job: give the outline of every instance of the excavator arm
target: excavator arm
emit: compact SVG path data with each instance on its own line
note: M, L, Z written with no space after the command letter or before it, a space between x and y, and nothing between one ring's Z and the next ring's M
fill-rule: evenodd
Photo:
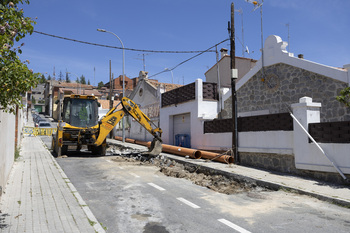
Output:
M104 116L99 125L100 129L99 131L99 135L95 143L96 146L100 146L103 143L107 136L118 123L124 116L125 114L129 114L151 134L152 134L154 138L152 142L149 154L155 156L161 153L162 148L161 141L162 143L161 137L162 131L159 127L155 127L155 126L151 121L139 108L137 104L136 104L130 99L126 97L123 97L121 102L123 109L117 110L118 105L112 109Z

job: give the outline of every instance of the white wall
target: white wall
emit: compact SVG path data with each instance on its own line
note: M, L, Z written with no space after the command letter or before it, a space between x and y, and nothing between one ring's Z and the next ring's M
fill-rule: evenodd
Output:
M131 94L130 97L151 120L155 126L152 125L152 129L153 128L159 127L159 116L158 111L160 104L160 92L152 86L147 82L147 76L140 71L140 79L137 85L134 90ZM127 120L130 124L130 128L125 130L125 137L143 141L153 141L153 136L143 127L134 119L130 115ZM122 136L122 133L120 129L117 133L119 137ZM141 88L143 90L140 92ZM150 110L150 112L147 111Z
M293 131L267 131L263 132L239 132L238 137L238 142L239 146L238 151L241 152L262 153L285 154L293 155L293 145L294 147L293 138Z
M203 149L204 147L208 148L212 147L219 148L225 145L224 140L216 139L211 139L210 135L203 136L203 125L205 119L212 119L217 117L217 101L203 101L203 82L201 79L197 79L195 83L196 93L196 99L181 104L164 107L160 109L160 125L164 133L162 137L164 143L174 145L173 117L176 115L190 113L191 137L191 148L199 148Z
M0 131L2 136L0 138L0 146L1 150L0 155L0 185L2 188L3 191L5 186L11 169L14 162L15 146L15 124L16 116L13 114L6 113L0 110Z
M333 165L321 151L316 147L314 143L309 143L307 134L302 130L298 124L294 121L294 131L273 131L251 132L239 132L238 139L238 152L282 154L294 155L296 168L299 169L320 171L327 172L337 172ZM203 101L202 94L202 80L196 79L196 99L191 101L161 108L160 113L160 119L161 127L164 131L163 138L164 143L169 144L174 144L173 127L173 116L180 114L190 113L191 117L191 148L210 150L220 150L224 151L232 148L232 133L212 133L204 134L203 129L205 120L211 120L215 118L217 113L217 101ZM305 97L300 99L300 103L292 105L294 115L301 123L307 129L309 123L315 123L320 122L320 103L313 103L311 98ZM344 174L350 174L350 144L342 144L322 143L320 145L334 163L338 165L341 170Z
M230 63L231 59L229 55L226 55L220 59L218 63L219 68L220 84L221 87L231 87L231 72ZM240 57L236 57L235 59L236 67L237 71L238 69L238 80L239 80L255 66L256 62L256 60L254 60L247 58ZM218 83L217 76L218 78L217 68L217 64L216 64L208 70L205 74L206 80L206 82Z
M307 135L299 124L294 119L294 152L296 168L300 169L330 172L337 172L336 168L332 164L332 160L334 165L338 166L343 173L350 174L350 144L319 143L320 147L325 151L326 155L322 153L320 149L314 143L310 143ZM320 112L321 104L312 102L312 98L308 97L304 97L300 99L300 103L294 104L292 105L293 113L302 126L308 131L308 123L320 123ZM330 159L330 160L325 156L327 155Z

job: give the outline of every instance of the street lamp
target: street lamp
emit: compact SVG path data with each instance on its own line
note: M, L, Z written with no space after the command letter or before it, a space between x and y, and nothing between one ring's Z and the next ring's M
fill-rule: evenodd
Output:
M173 83L173 74L172 69L167 68L163 69L166 71L170 71L171 72L172 80L172 85Z
M110 33L111 34L118 38L122 46L123 53L122 70L123 75L122 90L123 97L125 97L125 65L125 49L123 43L119 37L114 33L106 30L104 29L97 29L97 31L102 32ZM122 142L125 143L125 127L124 120L122 120Z

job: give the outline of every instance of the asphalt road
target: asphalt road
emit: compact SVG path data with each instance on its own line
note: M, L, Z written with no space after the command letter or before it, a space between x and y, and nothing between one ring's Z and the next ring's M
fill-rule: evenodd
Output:
M259 189L249 192L231 195L221 194L204 187L195 185L190 181L183 179L168 177L161 173L157 167L131 164L126 162L114 162L114 156L96 157L89 157L88 153L71 153L69 157L57 158L58 162L103 227L107 228L107 232L192 232L313 232L349 232L350 226L350 209L340 207L305 196L282 191L266 191ZM50 142L49 136L46 141Z

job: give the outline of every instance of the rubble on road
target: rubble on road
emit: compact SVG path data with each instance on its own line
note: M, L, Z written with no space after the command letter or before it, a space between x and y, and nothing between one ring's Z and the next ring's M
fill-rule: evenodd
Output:
M112 145L110 149L112 155L114 155L113 159L110 159L114 162L125 165L142 166L157 166L161 172L167 176L187 179L193 182L194 184L202 186L221 193L228 194L232 194L244 192L248 192L253 191L259 189L263 190L262 188L258 187L254 184L246 183L241 183L221 175L204 174L203 172L198 172L199 167L191 166L187 166L170 159L163 155L158 156L150 159L142 154L139 150L122 147L118 147L117 145Z

